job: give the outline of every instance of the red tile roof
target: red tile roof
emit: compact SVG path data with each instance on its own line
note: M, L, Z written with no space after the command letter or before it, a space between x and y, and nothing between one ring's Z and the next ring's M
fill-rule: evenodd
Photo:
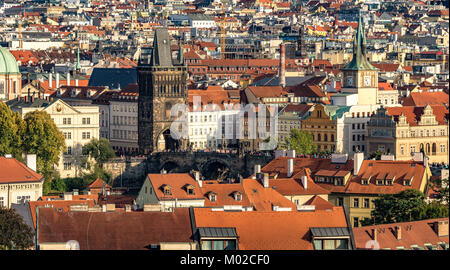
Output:
M315 206L315 210L332 210L335 206L331 203L322 198L322 197L316 195L313 197L305 203L303 204L306 205L313 205Z
M113 188L110 185L106 184L106 182L99 178L96 179L96 180L91 183L91 184L87 186L87 188L92 189L97 189L106 188L110 188L108 189Z
M277 97L281 97L288 94L287 93L281 86L280 86L249 86L248 89L258 98Z
M406 106L425 106L429 104L430 105L438 105L449 104L449 96L447 93L443 92L431 92L425 91L423 92L411 92L409 96L404 99L403 105Z
M57 211L62 212L69 212L70 210L70 206L73 205L88 205L88 207L92 207L96 204L96 200L86 200L75 199L71 200L58 200L32 201L28 202L29 204L31 214L34 226L36 229L36 210L38 207L40 212L43 208L55 208Z
M177 208L172 212L57 212L55 209L49 208L39 210L39 224L38 235L39 243L65 243L70 240L78 240L81 250L141 250L148 249L150 244L154 244L158 245L163 242L192 243L192 231L188 208Z
M359 171L358 176L352 178L347 185L345 192L347 193L370 194L395 194L405 190L412 189L424 191L421 187L425 170L424 164L410 161L394 161L372 160L364 160ZM376 179L384 179L393 180L393 185L376 185ZM369 184L364 186L361 182L361 179L370 179ZM411 186L405 186L403 183L404 180L412 180Z
M148 174L148 178L152 185L156 195L159 200L192 199L204 199L202 191L198 183L190 174L184 173L172 173L168 174ZM188 195L186 189L186 185L193 185L195 194L191 195ZM165 195L163 191L163 186L169 186L171 190L171 195Z
M402 114L406 116L406 121L412 126L417 126L421 118L424 113L424 107L403 106L401 107L387 107L387 114L393 116L395 121L398 121L398 117ZM449 111L447 107L438 105L436 106L431 106L434 116L435 114L436 120L441 125L446 125L448 120L449 115Z
M259 181L252 179L243 179L243 186L246 194L251 203L254 207L256 211L272 211L274 205L275 206L291 208L292 212L296 210L296 205L290 201L274 189L270 187L266 189Z
M243 185L241 183L229 184L222 184L216 183L212 184L208 184L204 180L202 188L202 192L205 198L205 207L221 207L225 205L241 205L245 207L248 206L252 206L246 194L245 193ZM237 201L234 196L234 192L238 192L242 195L241 197L241 201ZM216 194L216 200L212 202L209 198L210 193Z
M448 216L447 218L431 219L418 221L387 224L368 226L353 228L356 247L358 249L366 249L366 243L372 240L372 229L376 229L376 241L378 242L381 249L385 248L396 249L402 245L405 249L411 249L411 245L417 245L424 248L424 244L430 244L439 246L439 242L449 243L448 228ZM434 223L440 221L447 221L447 235L439 237L435 230L433 229ZM396 239L395 230L396 226L401 227L401 240Z
M240 250L314 250L310 235L310 227L348 227L342 207L335 207L331 210L325 211L303 212L291 211L293 212L262 212L258 211L242 212L219 212L204 208L194 208L194 214L197 227L234 227L239 237L238 246Z
M379 82L378 85L378 90L383 91L390 91L394 90L391 85L392 84L388 83Z
M1 156L0 159L0 184L13 183L40 182L44 180L42 176L36 172L29 168L24 164L14 158L8 158Z

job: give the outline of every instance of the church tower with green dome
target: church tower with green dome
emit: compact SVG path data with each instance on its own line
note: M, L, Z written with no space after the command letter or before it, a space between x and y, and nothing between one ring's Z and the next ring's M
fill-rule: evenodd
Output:
M353 57L350 63L349 63L342 69L343 77L343 87L341 91L344 93L358 93L358 105L373 105L377 104L378 86L378 69L371 65L369 61L367 60L366 49L367 44L361 17L361 12L359 12L359 18L357 32L353 44Z
M21 74L18 67L17 62L14 56L6 49L0 46L0 100L8 100L16 98L21 95Z

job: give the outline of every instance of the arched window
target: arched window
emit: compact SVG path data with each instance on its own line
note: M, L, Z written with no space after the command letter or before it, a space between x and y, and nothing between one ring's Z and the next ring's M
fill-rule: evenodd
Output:
M423 151L424 150L424 146L422 142L420 145L420 151Z
M334 141L334 134L331 134L331 141L335 142Z
M432 155L436 155L436 150L437 152L436 147L436 143L433 143L432 146Z
M328 137L327 134L324 134L324 141L328 141Z
M321 136L320 132L317 136L317 140L320 141L321 141Z
M426 145L426 154L429 154L430 152L430 145L428 142Z

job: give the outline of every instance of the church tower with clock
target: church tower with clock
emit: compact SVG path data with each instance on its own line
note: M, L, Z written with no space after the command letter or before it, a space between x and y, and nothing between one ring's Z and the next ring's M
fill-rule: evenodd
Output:
M359 12L359 19L357 31L353 44L353 56L352 61L345 66L342 70L343 76L343 88L340 90L344 93L358 94L358 105L373 105L377 104L378 88L378 69L371 65L367 59L366 50L366 40L362 23L361 14Z

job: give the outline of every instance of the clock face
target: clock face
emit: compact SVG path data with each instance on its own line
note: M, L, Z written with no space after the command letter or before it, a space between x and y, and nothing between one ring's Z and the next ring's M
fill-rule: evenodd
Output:
M353 77L349 77L348 76L347 81L348 86L353 86Z
M369 76L365 76L364 79L364 86L370 86L371 84L371 77Z

